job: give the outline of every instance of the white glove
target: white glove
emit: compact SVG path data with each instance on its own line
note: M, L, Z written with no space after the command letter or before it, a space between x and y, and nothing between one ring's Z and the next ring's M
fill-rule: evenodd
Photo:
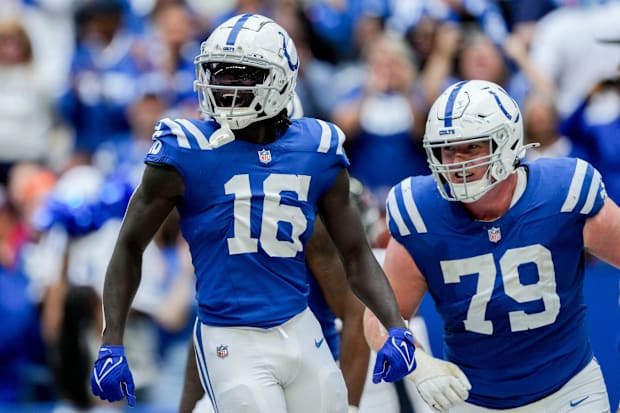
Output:
M452 363L432 357L418 348L415 352L415 356L417 363L417 367L407 378L414 382L421 397L435 412L446 412L452 407L462 402L468 398L471 385L468 379L459 367Z

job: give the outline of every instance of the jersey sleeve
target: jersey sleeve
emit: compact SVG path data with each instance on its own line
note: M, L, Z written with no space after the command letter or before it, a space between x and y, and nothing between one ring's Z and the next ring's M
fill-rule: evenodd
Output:
M149 150L144 159L145 163L164 164L172 166L179 170L181 166L179 160L179 155L178 153L182 147L179 137L175 134L173 130L166 122L169 119L165 119L157 122L152 138L153 142Z
M350 164L344 149L345 135L341 129L333 123L313 118L303 118L296 120L294 127L295 133L299 133L301 136L293 141L294 149L300 152L313 153L311 170L313 175L320 178L314 181L317 183L313 191L322 194L329 191L332 186L338 174L344 168L348 168Z
M196 153L201 150L211 150L207 136L211 130L204 130L205 125L200 126L198 121L183 119L173 119L165 118L157 122L152 136L153 142L144 160L146 163L163 164L171 166L178 170L184 177L190 172L187 168L192 168L192 159Z
M318 138L318 140L313 140L317 152L325 154L331 157L337 165L346 168L350 167L350 163L344 149L344 143L346 138L344 133L336 124L318 119L313 119L313 121L307 125L310 135Z
M566 173L570 178L567 186L565 186L565 196L561 208L561 213L569 213L582 215L588 218L597 214L602 207L607 196L604 184L600 173L589 163L581 159L576 159L572 168L569 167Z
M414 233L428 233L427 226L419 210L413 195L412 184L415 178L410 178L405 179L391 189L386 200L386 208L387 212L386 217L388 228L392 237L401 243L404 238Z

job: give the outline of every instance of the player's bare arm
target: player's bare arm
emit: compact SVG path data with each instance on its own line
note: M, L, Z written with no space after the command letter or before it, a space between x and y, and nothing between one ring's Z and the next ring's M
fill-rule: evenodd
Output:
M131 198L106 274L103 295L105 326L102 341L102 345L122 344L126 319L131 303L140 283L141 275L142 253L162 223L182 196L184 191L184 184L181 175L175 170L169 167L147 165L141 183Z
M351 290L347 281L344 267L331 238L321 220L316 219L313 233L306 247L308 265L319 285L325 299L335 315L342 319L343 323L341 334L340 366L348 389L349 405L359 406L367 372L370 351L365 339L361 334L364 306Z
M198 369L195 356L193 340L189 340L183 386L178 413L191 413L198 402L204 395L204 391L198 373Z
M611 198L607 197L605 201L604 205L597 215L587 220L583 230L584 244L585 248L592 254L612 265L620 268L620 250L618 246L620 242L620 209Z
M410 319L416 312L427 290L427 286L426 281L410 254L407 251L399 242L391 238L386 249L386 254L383 268L385 273L397 299L402 317L406 320ZM373 350L378 350L383 344L387 336L382 334L378 321L374 315L367 309L364 316L364 330L368 343Z
M323 196L319 203L319 208L327 229L347 265L347 276L352 289L355 293L378 317L386 327L395 327L404 328L405 326L395 302L395 296L388 282L367 241L358 212L349 200L349 174L344 168L337 177L330 191Z
M436 411L443 411L467 398L471 385L462 371L454 364L432 357L422 349L417 349L415 354L418 366L407 378L413 381L424 401ZM410 319L418 310L420 304L428 288L426 280L406 248L392 237L387 246L384 264L384 270L397 298L400 310L405 319ZM366 310L364 316L364 331L366 339L373 350L377 351L384 343L387 338L374 314Z

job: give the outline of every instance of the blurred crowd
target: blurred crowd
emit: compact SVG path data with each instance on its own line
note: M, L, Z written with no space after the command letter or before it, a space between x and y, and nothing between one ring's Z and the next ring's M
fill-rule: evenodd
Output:
M160 118L199 117L193 85L195 74L193 59L212 27L239 13L258 13L271 17L287 29L296 43L302 61L296 90L306 115L332 121L345 131L347 152L370 243L377 249L385 246L384 200L390 187L409 175L430 173L421 144L428 107L445 87L457 80L482 79L498 83L517 99L524 117L526 143L539 143L527 152L527 160L543 156L578 156L589 161L602 173L611 199L620 200L620 2L565 0L4 0L0 4L0 333L0 403L57 403L57 412L95 408L87 384L102 325L100 296L106 267L127 202L140 177L155 122ZM194 311L192 264L175 216L170 216L145 254L142 286L135 300L125 342L141 402L176 408Z

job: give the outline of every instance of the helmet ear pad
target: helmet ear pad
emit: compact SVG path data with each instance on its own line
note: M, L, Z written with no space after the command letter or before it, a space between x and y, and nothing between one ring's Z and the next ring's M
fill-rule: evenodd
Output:
M520 157L524 151L522 119L518 105L501 86L487 81L474 80L458 82L446 89L433 104L429 112L423 144L426 150L429 166L435 178L439 190L444 198L455 201L472 202L478 199L500 182L506 179L518 166ZM439 149L447 145L464 143L469 141L488 141L490 149L490 155L475 160L482 164L488 164L488 171L483 182L476 181L461 183L452 183L445 175L446 165L442 165ZM452 164L457 168L463 165Z
M271 118L282 112L290 101L294 92L299 64L299 60L296 48L291 38L282 27L269 18L253 13L234 17L218 26L201 45L201 52L195 59L197 75L194 86L198 96L201 112L222 124L228 124L231 129L242 129L257 121ZM243 83L241 73L238 79L231 79L231 84L227 85L230 95L228 100L215 99L215 96L223 87L212 83L208 71L210 64L233 65L256 71L264 70L265 75L263 81L251 85ZM235 94L244 105L230 105ZM252 92L253 100L246 106L247 92Z

